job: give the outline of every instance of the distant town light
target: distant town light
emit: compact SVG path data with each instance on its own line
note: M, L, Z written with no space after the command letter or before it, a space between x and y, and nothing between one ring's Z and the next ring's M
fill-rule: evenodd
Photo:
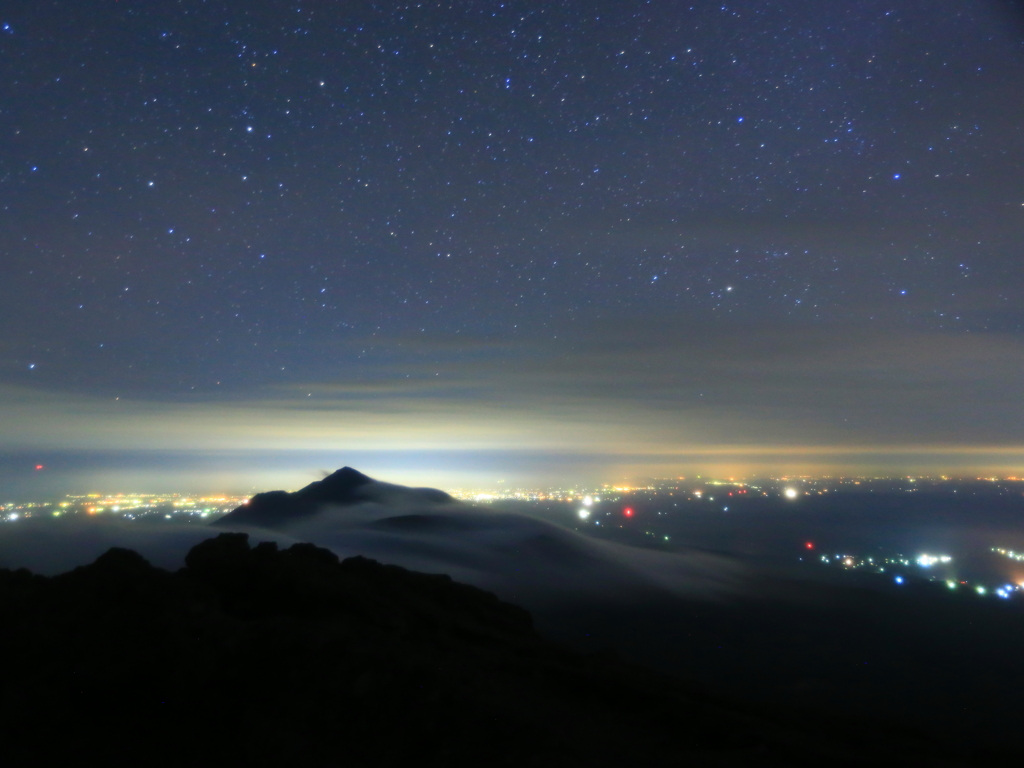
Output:
M582 519L588 519L591 513L590 510L584 508L580 508L578 512L578 516Z
M793 499L797 498L798 494L797 490L793 488L786 488L784 492L785 498Z

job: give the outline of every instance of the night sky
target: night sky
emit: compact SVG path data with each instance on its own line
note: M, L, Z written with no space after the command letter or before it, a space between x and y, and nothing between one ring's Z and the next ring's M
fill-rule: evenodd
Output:
M1024 19L1016 3L989 1L475 2L402 4L351 2L9 2L0 11L0 473L12 487L41 482L34 463L46 463L48 482L140 483L253 485L349 463L391 479L435 484L603 480L693 472L1024 470L1022 225L1024 221Z

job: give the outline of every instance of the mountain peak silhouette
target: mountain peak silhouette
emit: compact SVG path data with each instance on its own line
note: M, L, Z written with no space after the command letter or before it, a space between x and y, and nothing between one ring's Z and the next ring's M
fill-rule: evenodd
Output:
M386 496L392 497L396 495L414 497L417 502L430 504L454 502L449 495L437 489L413 489L403 486L380 482L350 467L345 466L319 481L315 481L293 493L279 490L256 494L249 501L213 523L213 525L256 525L264 527L278 527L315 514L323 507L346 507L361 503L381 500Z
M314 482L302 489L299 493L310 492L318 492L327 495L333 495L350 493L354 489L375 481L368 476L346 465L320 481Z

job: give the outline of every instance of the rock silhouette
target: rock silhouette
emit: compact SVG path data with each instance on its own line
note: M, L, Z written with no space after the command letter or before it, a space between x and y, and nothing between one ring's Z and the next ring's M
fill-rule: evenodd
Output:
M0 569L0 650L6 662L0 690L0 742L8 764L84 758L152 765L205 764L303 764L323 766L484 765L543 766L796 765L861 761L864 747L883 745L889 755L929 753L909 735L854 727L854 737L811 721L725 704L684 683L602 656L578 654L547 642L534 631L529 613L478 588L358 557L344 559L308 543L281 550L272 542L250 546L246 533L223 533L192 548L179 572L160 571L132 550L112 548L93 563L52 578Z

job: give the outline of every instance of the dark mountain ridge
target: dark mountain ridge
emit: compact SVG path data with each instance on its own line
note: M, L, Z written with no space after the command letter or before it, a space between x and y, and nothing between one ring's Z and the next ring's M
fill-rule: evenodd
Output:
M0 653L10 661L0 684L0 739L9 764L84 757L160 765L200 764L437 765L583 766L756 765L854 764L878 749L905 764L945 764L929 744L909 733L862 723L843 725L806 715L767 712L722 702L692 686L607 656L578 653L547 642L533 630L529 613L474 587L357 557L341 561L330 551L302 543L281 551L273 542L250 547L247 534L223 533L192 548L181 571L157 570L132 550L112 549L91 564L55 577L0 570Z

